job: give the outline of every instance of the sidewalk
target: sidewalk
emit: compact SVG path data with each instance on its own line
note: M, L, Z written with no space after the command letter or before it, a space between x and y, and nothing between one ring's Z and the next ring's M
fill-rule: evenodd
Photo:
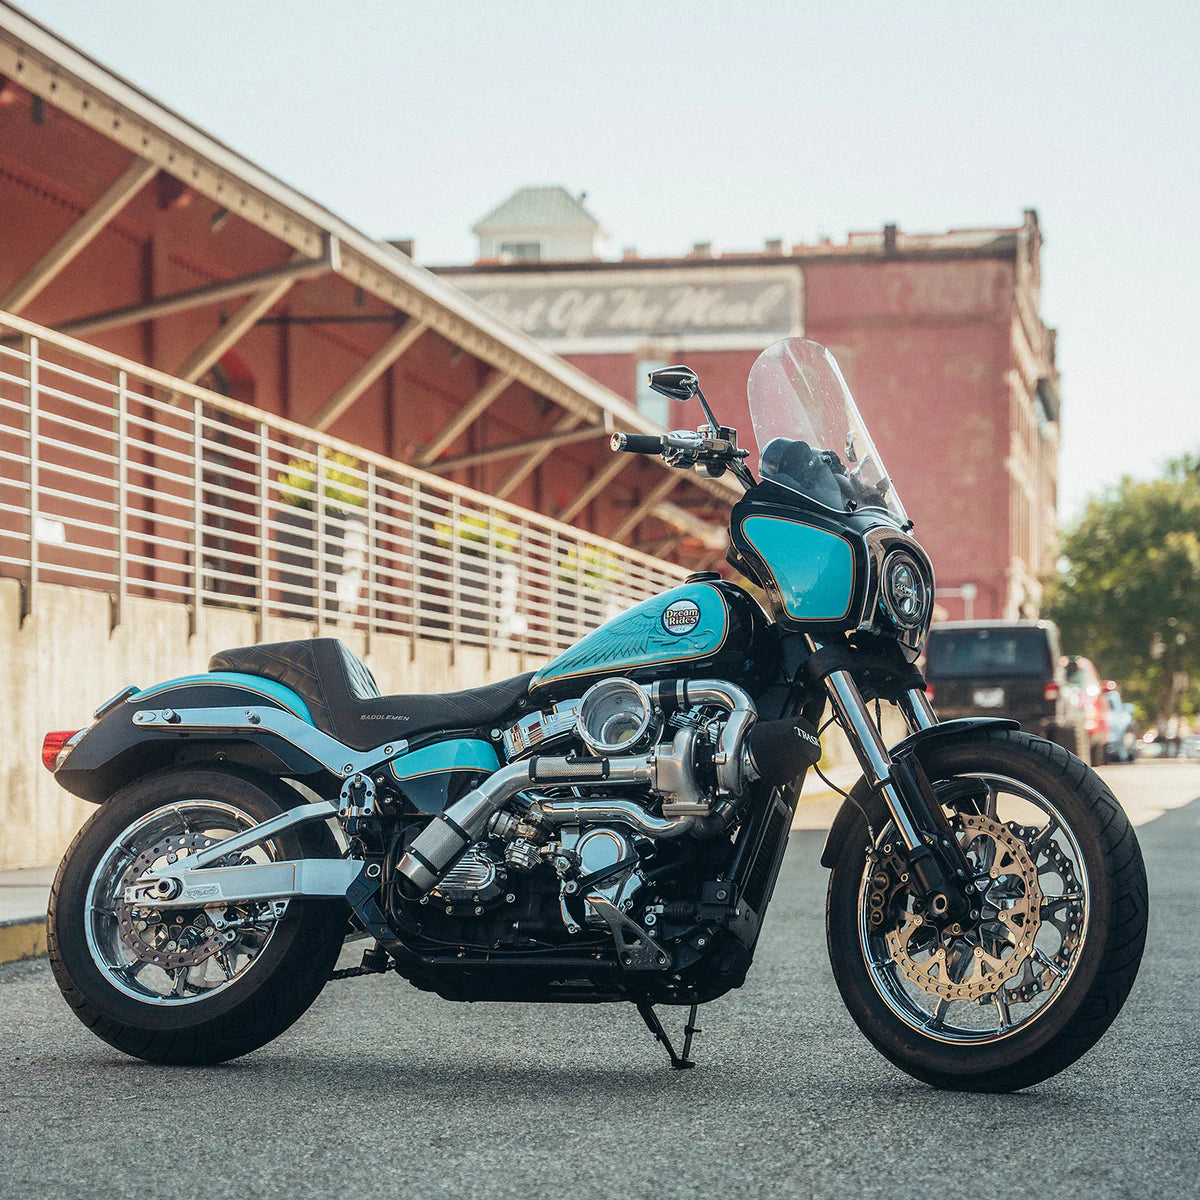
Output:
M0 964L44 956L46 951L45 916L56 866L0 872ZM826 829L831 823L843 799L829 788L814 772L810 774L793 821L792 829ZM858 767L834 768L828 775L834 784L848 790L858 777Z
M45 917L52 883L57 867L48 867L0 872L0 963L4 963L44 956L46 952Z

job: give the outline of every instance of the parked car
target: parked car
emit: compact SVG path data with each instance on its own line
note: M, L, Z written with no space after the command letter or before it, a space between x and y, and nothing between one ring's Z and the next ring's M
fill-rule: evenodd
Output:
M1092 766L1098 766L1107 761L1108 729L1108 710L1103 699L1103 685L1096 667L1088 658L1081 656L1070 656L1066 662L1067 686L1076 692L1078 701L1084 712L1089 744L1089 758Z
M1041 735L1087 759L1090 751L1084 713L1068 686L1057 626L1050 620L1027 621L972 621L939 623L932 627L926 645L925 677L934 694L937 709L942 720L973 716L1006 716L1018 720L1025 730Z
M1117 684L1111 680L1103 681L1101 698L1106 710L1107 722L1107 733L1106 756L1108 762L1133 762L1140 746L1132 705L1123 701Z

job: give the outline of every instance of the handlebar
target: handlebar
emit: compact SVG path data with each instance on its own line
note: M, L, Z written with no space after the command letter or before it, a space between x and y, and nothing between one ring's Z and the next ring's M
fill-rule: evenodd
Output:
M619 433L614 433L611 438L611 447L613 451L621 451L633 453L645 453L660 454L663 450L663 439L656 435L643 435Z

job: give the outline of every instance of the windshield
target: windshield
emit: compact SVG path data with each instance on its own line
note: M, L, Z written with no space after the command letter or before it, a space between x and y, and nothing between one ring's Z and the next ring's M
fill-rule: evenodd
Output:
M885 510L902 523L908 519L862 421L834 357L824 347L809 339L793 338L779 341L766 349L753 364L748 381L749 410L760 455L760 475L838 513L868 508Z

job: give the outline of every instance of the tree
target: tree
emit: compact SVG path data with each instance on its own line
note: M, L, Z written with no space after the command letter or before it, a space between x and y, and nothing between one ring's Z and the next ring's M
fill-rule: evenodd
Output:
M1137 703L1146 719L1157 720L1178 712L1193 714L1200 711L1200 454L1188 454L1170 462L1161 478L1144 482L1125 476L1118 485L1091 499L1080 521L1065 533L1060 574L1049 580L1044 612L1060 625L1066 650L1092 658L1102 676L1120 681L1125 697Z

